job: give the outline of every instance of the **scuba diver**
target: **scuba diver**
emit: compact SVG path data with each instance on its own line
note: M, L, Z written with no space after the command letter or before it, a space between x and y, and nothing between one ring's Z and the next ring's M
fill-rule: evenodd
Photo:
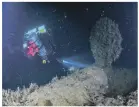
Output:
M36 55L39 55L41 57L43 65L44 64L46 64L46 62L50 63L50 60L48 58L49 55L54 53L54 47L55 47L52 37L48 31L49 30L46 30L44 25L39 27L38 27L31 30L26 33L25 34L23 40L23 49L25 54L28 58L33 57Z

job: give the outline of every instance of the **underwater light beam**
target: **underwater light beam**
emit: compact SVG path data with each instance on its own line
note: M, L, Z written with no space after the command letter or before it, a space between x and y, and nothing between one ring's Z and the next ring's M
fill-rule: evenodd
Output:
M90 66L94 63L94 59L92 58L92 54L88 53L81 53L83 54L78 54L73 56L60 58L57 58L57 61L63 65L64 67L68 68L73 67L79 69L80 69Z
M79 62L71 60L62 60L63 65L67 66L68 67L83 68L84 68L90 65L86 64L85 64L79 61Z

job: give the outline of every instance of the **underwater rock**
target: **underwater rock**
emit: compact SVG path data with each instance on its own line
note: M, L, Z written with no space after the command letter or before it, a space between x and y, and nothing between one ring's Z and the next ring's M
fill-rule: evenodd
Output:
M129 96L126 97L127 102L126 105L129 106L137 106L138 104L138 95L137 90L135 91L130 93Z
M109 87L107 91L107 96L114 96L121 95L125 95L132 91L134 91L137 87L137 69L131 69L116 67L110 67L112 68L108 67L110 68L104 68L104 71L107 72L108 83Z
M108 85L108 80L106 75L104 71L106 69L103 69L93 66L80 70L60 79L57 79L51 83L45 85L38 88L36 88L36 84L30 84L32 85L28 88L21 89L16 91L8 90L3 90L2 93L3 93L2 97L3 97L2 101L3 105L8 106L30 106L34 105L43 106L69 106L74 106L93 105L99 106L101 105L105 106L106 105L112 106L127 105L137 105L137 91L134 92L127 96L127 97L119 95L116 95L116 97L106 96L106 93L109 88ZM35 91L29 91L33 89Z
M103 71L102 69L95 67L89 67L78 71L71 74L66 77L61 78L56 80L51 83L45 85L38 88L34 87L35 90L31 92L33 84L28 88L24 88L23 90L15 91L17 92L12 91L12 96L11 93L7 93L7 91L3 91L3 105L24 105L28 106L35 105L50 105L52 102L52 105L57 106L78 106L86 104L88 104L90 100L95 98L97 96L105 94L105 90L107 89L107 77ZM21 99L17 96L21 96L22 94L22 98ZM49 99L50 101L45 100L46 99ZM19 102L23 101L22 102L22 103ZM44 99L41 98L46 98Z
M135 90L137 86L137 69L129 69L123 68L113 67L112 64L114 62L119 58L122 51L122 47L121 44L123 39L119 30L118 24L114 23L116 22L106 17L102 18L99 18L101 19L97 21L95 26L93 27L91 31L91 35L89 41L90 41L91 49L95 62L94 66L100 67L101 68L105 70L103 71L107 74L108 84L107 96L111 97L114 96L121 95L125 95L129 93L130 92Z
M53 105L50 100L40 99L39 98L37 105L38 106L52 106Z
M97 21L95 26L92 28L91 33L90 39L89 42L90 40L91 49L94 59L95 57L96 64L100 66L101 67L109 66L113 63L112 62L116 61L116 59L118 59L121 53L122 49L121 45L122 41L122 39L121 34L119 30L118 24L117 24L113 21L110 19L106 17L104 18L99 18L101 19Z

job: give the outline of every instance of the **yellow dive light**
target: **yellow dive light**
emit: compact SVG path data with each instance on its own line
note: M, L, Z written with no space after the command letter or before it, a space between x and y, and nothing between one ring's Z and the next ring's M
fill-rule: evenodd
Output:
M43 60L42 63L45 64L46 64L46 60Z

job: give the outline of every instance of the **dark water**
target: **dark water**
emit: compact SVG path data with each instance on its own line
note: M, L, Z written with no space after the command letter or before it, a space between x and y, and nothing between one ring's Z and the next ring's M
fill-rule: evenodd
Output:
M68 74L61 68L63 68L62 64L57 62L55 58L65 57L69 57L77 55L83 53L88 53L89 58L92 58L88 39L89 39L90 33L92 27L99 18L106 16L110 18L119 24L119 28L121 33L124 40L122 45L123 49L124 49L120 58L114 65L129 68L137 68L137 3L3 3L3 63L3 88L7 89L8 88L14 89L18 86L24 86L22 85L28 86L32 82L42 85L48 83L54 76L58 75L59 77ZM32 28L41 24L45 24L51 29L54 41L56 45L55 55L51 57L53 61L49 64L43 65L39 57L36 57L30 60L23 55L22 48L22 41L24 32L31 28ZM10 45L10 49L6 48Z

